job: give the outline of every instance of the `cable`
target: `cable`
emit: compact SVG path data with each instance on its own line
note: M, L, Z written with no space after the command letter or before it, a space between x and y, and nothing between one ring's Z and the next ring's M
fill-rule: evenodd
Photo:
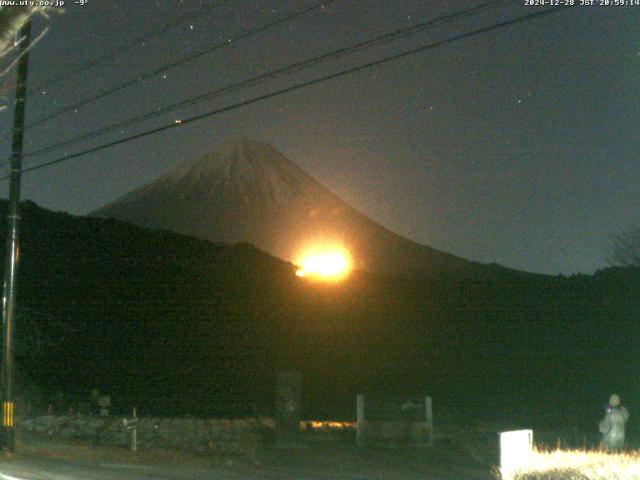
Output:
M415 33L427 27L431 28L445 24L465 16L474 15L505 3L510 3L514 0L495 0L470 9L450 14L443 15L427 22L422 22L407 28L397 30L353 45L348 47L344 47L311 59L295 63L237 83L224 86L205 93L164 107L147 113L106 126L88 133L29 152L24 156L31 157L56 149L102 135L114 130L128 127L137 123L199 103L206 100L220 96L282 76L309 68L325 61L389 42Z
M122 83L93 97L89 98L60 110L26 125L25 128L32 128L42 124L68 112L72 111L109 96L133 85L137 84L166 71L175 68L219 49L226 47L233 42L239 41L296 18L312 11L319 9L337 0L323 0L322 2L312 6L250 30L235 37L218 43L208 48L182 58L169 64L166 64L152 71ZM5 136L10 133L6 131Z
M118 145L125 143L173 128L178 127L265 100L347 75L376 67L412 55L434 49L453 42L485 33L564 10L571 7L561 6L519 17L452 37L448 39L425 45L358 66L301 83L247 100L188 118L177 123L172 123L82 151L68 155L21 170L23 174L38 170ZM10 177L6 174L0 178L1 181Z
M132 125L200 102L275 78L282 75L291 73L311 67L331 58L352 53L359 50L394 40L399 37L407 36L427 27L432 27L441 25L465 15L476 14L490 8L494 8L500 4L509 2L513 0L496 0L465 11L441 16L433 20L395 31L351 46L336 50L312 59L290 65L238 83L225 86L162 108L102 128L28 153L26 156L35 156L66 145L73 144L102 135L119 128L125 128Z
M147 34L141 36L129 43L117 49L96 58L86 64L57 77L52 78L37 86L30 88L29 93L40 91L80 73L83 72L117 56L155 37L165 33L171 30L177 26L195 17L200 16L216 9L232 1L233 0L221 0L211 5L206 6L195 12L178 17L173 21Z

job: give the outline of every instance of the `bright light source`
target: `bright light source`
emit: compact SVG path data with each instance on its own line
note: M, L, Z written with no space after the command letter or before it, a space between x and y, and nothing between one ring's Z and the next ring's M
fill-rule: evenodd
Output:
M340 280L347 276L351 269L351 261L350 256L347 251L341 248L333 248L309 250L301 255L298 261L299 268L295 274L300 277L309 277L328 281L335 280Z
M528 468L531 460L533 443L533 434L532 430L519 430L519 431L500 432L500 444L501 456L500 460L501 466L501 475L504 480L513 479L515 472Z

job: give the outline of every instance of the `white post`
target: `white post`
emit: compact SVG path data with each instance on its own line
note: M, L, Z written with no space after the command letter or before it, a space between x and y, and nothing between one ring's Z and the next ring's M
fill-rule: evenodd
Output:
M513 478L514 473L520 470L527 468L530 462L533 449L533 430L520 430L516 431L500 432L500 468L502 479L507 480Z
M362 394L357 394L357 421L356 428L357 426L356 437L356 443L358 447L362 446L364 441L364 434L365 410L365 396Z
M425 408L426 420L428 432L428 445L431 446L433 445L434 435L433 412L432 407L432 398L429 396L425 396Z
M131 451L136 453L137 449L137 414L136 407L134 407L133 410L133 414L132 419L133 427L131 430Z

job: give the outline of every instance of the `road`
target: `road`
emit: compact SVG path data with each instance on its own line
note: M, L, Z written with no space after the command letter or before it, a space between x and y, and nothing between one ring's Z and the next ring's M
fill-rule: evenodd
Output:
M320 466L313 454L307 463L303 458L295 459L289 464L281 459L274 459L274 463L266 465L231 464L227 466L197 465L192 464L140 462L133 463L125 462L59 459L17 454L0 458L0 480L112 480L129 479L133 480L168 479L201 480L340 480L407 480L411 479L432 480L485 480L494 477L485 472L481 473L474 469L468 469L461 465L456 466L431 464L432 468L420 469L409 468L403 461L380 458L375 462L359 468L343 465L338 461L331 466L327 465Z
M251 458L156 450L133 453L121 447L91 445L90 443L37 436L22 437L14 454L0 454L0 480L78 480L82 479L101 480L129 479L240 480L414 480L495 480L491 466L474 458L469 452L446 443L429 449L360 449L347 443L322 443L305 445L301 448L289 449L266 447ZM471 449L476 452L478 447L474 445Z
M167 465L116 463L95 463L14 455L14 456L0 460L0 480L119 480L123 479L134 480L168 479L201 480L262 480L325 479L334 477L319 476L288 472L284 470L271 468L254 469L242 467L221 468ZM352 478L362 479L365 477L341 477L345 479Z
M266 477L253 475L249 472L236 472L189 467L145 464L109 463L91 463L66 460L41 458L17 455L0 461L0 480L76 480L81 479L104 480L129 479L153 479L218 480L257 479Z

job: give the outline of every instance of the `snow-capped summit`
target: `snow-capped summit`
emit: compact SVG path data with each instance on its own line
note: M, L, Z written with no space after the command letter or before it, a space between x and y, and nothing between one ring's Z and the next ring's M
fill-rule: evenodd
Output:
M267 144L249 141L246 137L239 137L219 148L215 153L201 157L166 175L159 180L167 186L171 184L194 188L204 188L207 194L225 192L229 195L236 195L247 204L253 201L267 202L286 207L299 196L303 196L321 190L322 186L287 159L279 152Z
M233 242L246 241L278 257L295 262L303 250L318 244L335 244L343 246L351 253L354 267L359 270L400 274L421 274L468 272L482 266L419 244L393 233L351 207L268 144L239 137L222 146L213 153L191 161L148 184L93 212L93 216L113 218L150 228L162 228L213 241Z

